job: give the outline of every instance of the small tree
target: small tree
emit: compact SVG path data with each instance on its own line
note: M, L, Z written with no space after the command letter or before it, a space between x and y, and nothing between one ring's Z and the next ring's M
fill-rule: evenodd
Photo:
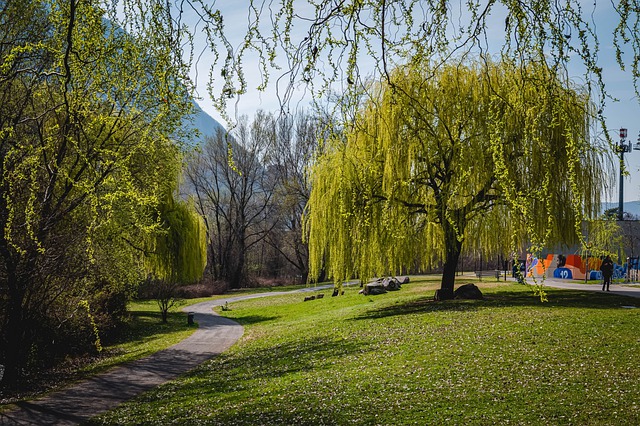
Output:
M163 279L156 279L149 277L146 284L150 287L154 298L156 300L161 313L162 323L168 323L168 313L177 303L176 295L177 285L174 281Z

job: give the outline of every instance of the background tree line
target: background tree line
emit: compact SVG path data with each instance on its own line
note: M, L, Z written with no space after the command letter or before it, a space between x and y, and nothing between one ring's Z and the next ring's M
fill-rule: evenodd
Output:
M316 150L318 134L325 124L322 118L303 112L293 115L277 115L261 111L251 121L246 117L241 118L237 126L230 134L220 132L206 139L203 146L188 158L182 192L194 198L198 212L202 215L206 227L208 262L205 275L206 279L221 282L230 288L258 285L260 281L303 283L308 279L308 247L303 238L302 218L310 193L307 170Z

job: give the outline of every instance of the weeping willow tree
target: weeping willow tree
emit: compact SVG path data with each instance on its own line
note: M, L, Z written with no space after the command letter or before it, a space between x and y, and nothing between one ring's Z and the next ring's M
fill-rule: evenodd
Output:
M417 252L423 268L442 262L444 270L438 296L442 299L452 298L457 264L463 246L491 253L508 253L530 241L534 252L555 241L569 243L581 239L580 219L597 211L606 169L601 160L602 150L589 137L594 110L587 94L563 79L543 61L522 63L506 60L496 63L485 59L481 61L460 61L434 66L430 62L419 61L394 69L389 80L377 83L369 92L375 95L363 103L351 127L328 143L312 170L312 186L307 223L309 230L311 273L318 274L325 263L330 275L338 282L355 275L363 278L396 273L414 264Z
M175 200L171 194L166 194L158 207L158 228L154 236L150 237L147 261L147 266L150 272L157 278L168 282L185 284L195 282L201 278L206 264L206 243L204 223L201 216L197 213L191 201Z
M175 292L178 286L193 283L201 279L207 262L207 251L206 230L203 218L196 210L193 199L176 198L180 175L182 171L181 155L177 147L172 146L170 160L157 164L164 173L165 179L162 185L162 192L150 215L155 219L148 233L143 236L145 243L141 251L147 273L147 284L151 286L151 293L155 296L162 314L162 321L167 322L168 310L175 304Z
M192 201L175 200L172 192L168 192L163 198L157 209L158 221L158 227L156 231L148 240L149 249L145 251L145 257L147 268L149 272L148 283L161 311L162 321L166 323L169 309L175 305L175 291L179 285L195 282L202 277L207 262L206 249L206 232L203 219L196 211Z

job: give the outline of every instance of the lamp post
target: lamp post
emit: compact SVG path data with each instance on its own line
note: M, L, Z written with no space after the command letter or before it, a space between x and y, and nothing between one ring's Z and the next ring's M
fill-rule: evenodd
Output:
M627 128L620 128L619 131L620 138L620 142L618 146L618 152L620 156L620 165L619 188L619 202L618 207L617 218L620 222L623 220L624 178L623 174L624 164L624 152L631 152L631 143L626 143L627 133Z

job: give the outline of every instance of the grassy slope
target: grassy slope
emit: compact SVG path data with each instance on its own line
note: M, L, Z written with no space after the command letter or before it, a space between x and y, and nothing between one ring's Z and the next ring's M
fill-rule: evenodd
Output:
M430 301L436 282L417 282L404 286L402 291L374 297L359 296L356 289L348 289L345 296L302 303L302 295L258 299L232 304L232 310L223 313L245 325L245 338L230 350L178 381L165 385L100 418L98 424L223 424L227 425L290 424L494 424L640 424L640 371L637 360L640 337L640 310L620 308L639 302L607 294L549 290L551 302L542 304L523 286L482 283L487 301L453 301L439 304Z
M107 354L98 362L90 364L83 370L90 375L113 366L148 356L158 351L169 347L187 338L198 328L188 325L186 314L179 309L185 306L209 299L203 299L179 300L175 306L168 313L167 323L163 325L157 302L155 300L135 301L129 303L128 310L132 318L124 334L120 337L119 341L106 348Z

